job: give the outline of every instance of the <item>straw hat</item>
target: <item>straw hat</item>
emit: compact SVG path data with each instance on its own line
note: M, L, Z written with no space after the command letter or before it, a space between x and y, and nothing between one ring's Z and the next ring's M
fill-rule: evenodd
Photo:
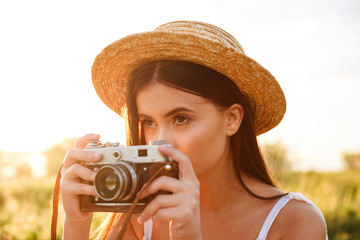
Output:
M164 24L152 31L127 36L107 46L95 59L92 69L92 81L98 95L107 106L121 116L124 116L124 110L127 82L132 71L141 64L157 60L179 60L197 63L213 69L233 80L249 101L255 116L255 129L258 136L276 126L283 118L286 108L286 103L284 95L276 79L264 68L252 59L246 56L241 46L230 34L215 26L206 23L189 21L177 21Z

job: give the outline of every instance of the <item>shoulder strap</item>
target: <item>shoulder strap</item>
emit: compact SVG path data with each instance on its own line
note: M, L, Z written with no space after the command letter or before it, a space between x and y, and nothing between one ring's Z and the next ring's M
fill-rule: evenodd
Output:
M289 192L289 193L281 198L272 209L266 219L264 223L258 236L257 240L266 240L269 231L275 219L280 211L290 200L294 199L298 200L303 201L312 206L319 212L323 219L326 226L326 222L324 216L321 211L315 204L300 193ZM328 236L326 233L326 240L328 240Z
M300 200L305 202L309 204L314 207L317 212L321 215L326 227L326 231L327 231L327 226L325 218L323 214L319 208L311 201L305 197L305 196L300 193L298 193L290 192L289 194L289 198L292 199ZM326 233L326 240L328 240L328 234Z
M151 240L152 234L153 224L152 219L150 219L144 223L144 233L143 240Z
M264 223L258 236L257 240L265 240L272 225L275 219L282 208L288 203L290 199L289 195L285 195L276 203L268 215Z

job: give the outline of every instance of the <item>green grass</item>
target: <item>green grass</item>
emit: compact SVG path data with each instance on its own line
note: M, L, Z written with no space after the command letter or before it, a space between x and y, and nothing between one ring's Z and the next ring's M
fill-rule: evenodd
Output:
M360 240L360 171L343 171L345 172L333 173L318 173L314 172L298 173L287 173L278 178L281 186L286 191L295 191L301 193L313 201L322 211L324 213L328 228L329 239L340 240L350 239L353 240Z
M47 239L50 233L49 229L50 225L51 217L50 211L52 203L51 201L53 185L52 187L53 179L32 180L34 179L0 179L0 187L2 190L0 193L0 233L1 239Z
M278 181L280 185L286 191L300 192L310 199L321 209L325 216L328 226L329 239L340 240L344 240L349 239L353 240L360 239L360 171L348 171L337 173L319 173L313 172L301 173L285 173L278 177ZM51 209L52 211L52 195L54 178L34 179L0 179L0 240L26 239L30 240L41 239L50 239ZM93 220L93 228L99 225L104 218L104 214L96 213ZM58 239L61 239L62 231L63 211L60 210L58 224Z

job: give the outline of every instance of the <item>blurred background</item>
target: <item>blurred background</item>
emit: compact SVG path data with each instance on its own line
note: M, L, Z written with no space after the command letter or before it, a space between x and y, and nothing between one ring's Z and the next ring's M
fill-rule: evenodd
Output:
M256 60L275 76L284 90L287 100L287 113L279 126L259 138L259 142L279 184L285 191L299 191L316 203L324 213L327 221L330 239L360 239L360 110L360 0L323 0L311 1L267 0L177 1L106 1L39 1L0 1L0 72L0 239L50 239L51 200L55 175L67 150L71 148L76 137L92 132L101 134L103 141L113 141L125 143L124 123L122 119L105 106L97 96L91 84L91 68L94 58L105 46L126 35L139 32L149 31L166 22L177 20L195 20L211 23L225 29L239 41L248 56ZM58 235L61 239L63 214L60 210ZM94 229L102 220L102 214L96 214L93 224Z

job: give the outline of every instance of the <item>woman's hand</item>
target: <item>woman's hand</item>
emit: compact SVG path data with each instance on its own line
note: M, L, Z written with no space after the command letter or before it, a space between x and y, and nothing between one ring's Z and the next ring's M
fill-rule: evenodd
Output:
M152 217L152 219L155 225L164 222L169 223L170 235L170 239L174 240L185 239L189 240L196 239L202 239L200 219L200 206L199 202L200 196L200 185L192 167L190 159L184 154L175 148L167 146L159 146L159 150L162 154L170 157L178 163L179 167L179 180L164 176L158 178L151 183L144 191L142 197L144 198L160 190L172 192L172 194L167 194L159 195L148 204L138 219L139 223L143 223Z
M81 225L86 228L90 228L92 216L92 212L84 212L80 210L79 195L91 195L96 196L95 190L93 186L81 182L81 180L90 181L94 181L95 173L80 163L84 161L89 162L95 162L100 160L102 156L100 154L85 150L86 145L91 141L95 141L99 140L100 136L96 134L88 134L76 140L74 149L69 150L66 155L63 163L63 167L61 171L62 178L61 176L60 186L63 206L66 215L65 220L64 233L64 237L71 232L72 238L77 235L72 231L76 229L81 230Z

